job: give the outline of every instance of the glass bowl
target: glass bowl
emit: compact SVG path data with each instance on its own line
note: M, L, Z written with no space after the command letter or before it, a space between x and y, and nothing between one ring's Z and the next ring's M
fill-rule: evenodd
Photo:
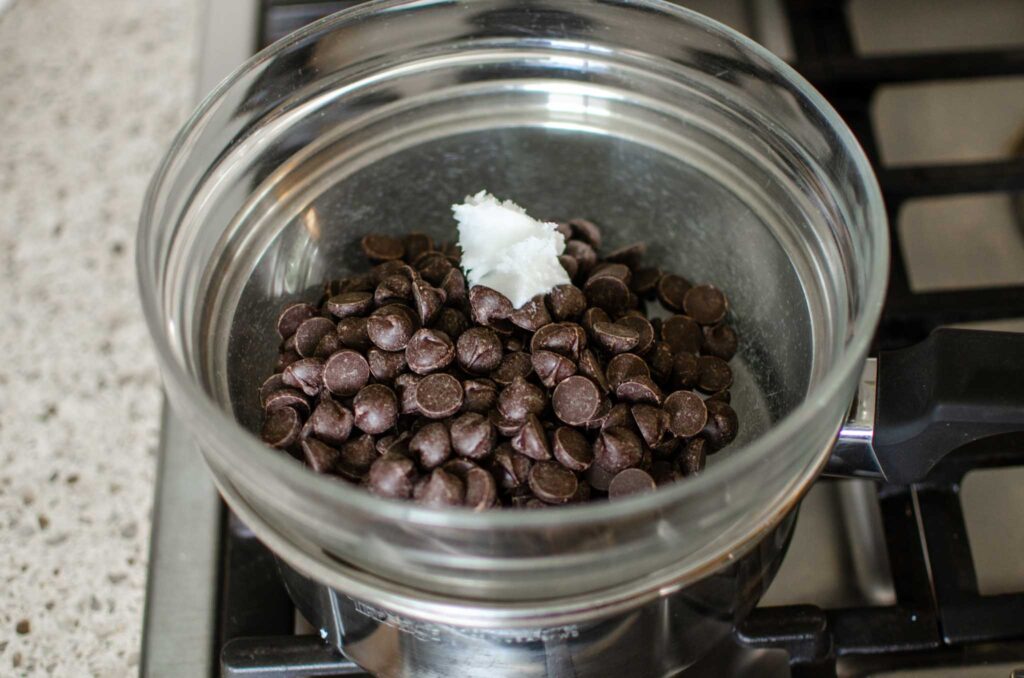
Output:
M887 224L878 188L862 151L834 110L792 69L760 46L711 20L668 3L653 1L428 0L361 4L288 36L249 60L205 100L178 136L150 188L141 220L138 254L141 295L171 404L191 430L228 502L259 519L286 561L311 558L365 575L382 598L391 586L447 601L489 601L502 610L540 601L586 600L596 594L626 597L699 578L749 550L790 511L823 465L852 395L880 312L888 267ZM434 509L381 499L332 477L321 476L258 440L258 385L272 372L278 341L273 322L286 302L317 299L322 281L361 267L358 239L367 232L425 231L442 240L455 238L449 206L482 189L518 202L536 217L553 220L585 215L603 225L608 247L646 241L650 263L726 290L743 347L734 362L733 404L740 416L741 435L697 476L640 497L539 511Z

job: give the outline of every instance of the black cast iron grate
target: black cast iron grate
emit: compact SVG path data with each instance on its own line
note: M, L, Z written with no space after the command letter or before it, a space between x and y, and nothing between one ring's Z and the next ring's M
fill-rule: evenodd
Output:
M981 441L948 456L924 483L912 486L881 486L879 496L897 604L884 607L823 609L809 604L757 609L736 632L737 641L749 647L786 650L795 678L869 674L876 670L1018 660L1024 653L1024 592L991 596L980 595L959 497L963 477L971 470L1024 464L1024 436L1005 436ZM958 194L1024 191L1024 157L998 162L900 166L882 166L870 117L871 98L881 85L921 81L1024 75L1024 49L863 57L855 53L843 0L786 0L785 7L796 54L796 68L825 95L852 128L873 163L887 204L894 254L886 304L876 340L878 349L900 348L924 339L931 330L945 324L1024 317L1024 285L915 293L911 288L896 227L901 206L910 199ZM225 676L365 675L315 636L293 636L294 609L280 582L272 555L232 516L225 520L218 642ZM263 0L260 47L314 20L357 3L352 1L308 2L289 0Z
M970 470L1024 464L1024 437L1006 436L981 441L950 456L921 484L913 486L882 486L879 495L897 602L895 606L825 610L812 606L761 607L737 630L736 637L747 646L787 650L795 677L837 676L837 663L846 662L846 674L861 674L884 668L943 666L955 657L958 662L1007 661L1020 657L1024 647L1024 593L980 596L959 495L963 478ZM1000 162L891 167L881 165L870 116L871 97L884 84L1024 74L1024 49L1006 49L970 53L859 57L854 52L844 1L787 0L786 8L797 59L796 68L827 97L852 128L875 167L886 202L894 253L885 308L875 345L882 349L902 347L923 340L932 329L947 324L1024 316L1024 286L919 293L911 290L897 226L900 207L909 199L967 193L1024 191L1024 157Z

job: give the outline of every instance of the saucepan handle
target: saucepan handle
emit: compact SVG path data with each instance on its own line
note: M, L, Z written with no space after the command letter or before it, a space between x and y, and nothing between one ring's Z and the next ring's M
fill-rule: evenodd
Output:
M996 434L1024 431L1024 334L940 328L931 333L927 339L909 348L884 353L866 363L858 394L824 473L831 475L872 477L901 485L921 481L944 456L970 442Z

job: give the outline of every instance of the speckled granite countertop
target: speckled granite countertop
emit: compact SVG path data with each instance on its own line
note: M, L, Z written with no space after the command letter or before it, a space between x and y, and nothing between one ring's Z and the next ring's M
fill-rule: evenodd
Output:
M97 3L74 0L5 0L0 3L0 291L0 441L0 675L121 676L137 675L161 396L157 370L138 305L133 264L134 233L145 187L169 141L193 104L198 0L106 0Z

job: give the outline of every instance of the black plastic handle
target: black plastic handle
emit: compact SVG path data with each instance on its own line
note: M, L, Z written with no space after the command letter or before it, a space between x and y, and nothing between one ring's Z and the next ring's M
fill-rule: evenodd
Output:
M993 435L1024 430L1024 334L942 328L934 331L925 341L908 348L880 354L878 366L877 404L873 444L879 467L888 483L906 484L923 480L931 469L947 454L973 441Z

